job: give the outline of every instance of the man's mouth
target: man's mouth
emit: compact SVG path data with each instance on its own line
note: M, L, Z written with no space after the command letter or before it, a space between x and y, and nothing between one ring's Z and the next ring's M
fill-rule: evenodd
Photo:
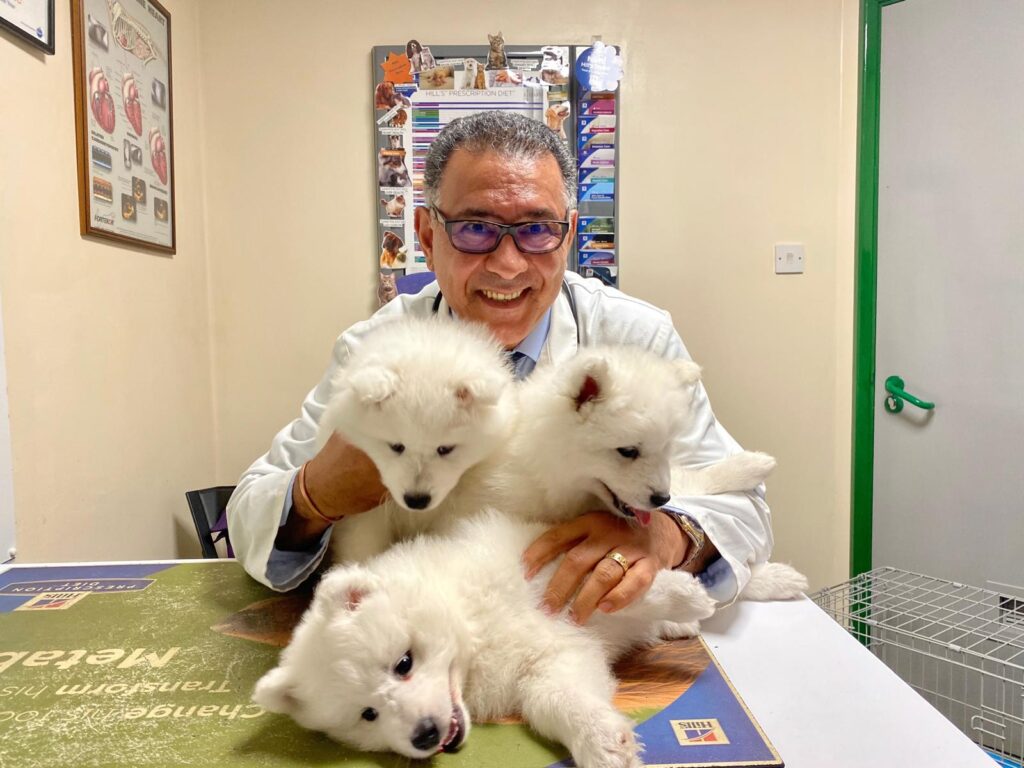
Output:
M613 509L622 516L628 518L635 519L641 526L645 527L650 524L653 510L634 507L626 503L615 494L603 481L601 484L608 493L611 498Z
M490 303L507 306L510 306L518 302L529 289L521 289L513 291L499 291L483 289L478 292Z

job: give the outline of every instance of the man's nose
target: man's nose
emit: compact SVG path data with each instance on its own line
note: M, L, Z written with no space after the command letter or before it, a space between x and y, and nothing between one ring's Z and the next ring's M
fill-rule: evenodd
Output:
M512 279L526 271L529 265L528 257L519 251L511 235L507 233L499 242L494 251L487 255L487 261L486 266L488 271L504 279Z

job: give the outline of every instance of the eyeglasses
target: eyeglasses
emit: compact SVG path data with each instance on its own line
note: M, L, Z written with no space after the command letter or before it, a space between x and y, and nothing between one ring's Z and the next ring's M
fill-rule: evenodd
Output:
M453 247L462 252L472 254L485 254L494 251L505 236L510 235L519 251L529 254L544 254L554 251L563 244L570 227L570 222L549 220L518 222L506 225L484 220L467 219L461 220L450 220L437 208L431 205L431 210L443 225Z

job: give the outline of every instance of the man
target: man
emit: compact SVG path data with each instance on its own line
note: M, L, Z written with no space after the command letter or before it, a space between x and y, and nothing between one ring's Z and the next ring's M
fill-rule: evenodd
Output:
M527 375L534 365L553 365L570 358L581 344L636 344L668 358L689 357L666 312L565 270L569 246L576 231L575 160L568 146L541 123L513 114L487 112L452 122L434 141L425 164L424 207L416 209L416 232L436 281L415 296L401 296L338 338L331 369L303 403L302 416L276 435L270 450L244 473L228 507L228 525L237 555L252 577L276 589L291 589L313 572L324 554L334 521L348 515L370 513L386 494L374 465L364 454L335 434L317 455L312 453L316 424L331 394L331 376L366 332L387 317L445 312L465 320L485 323L507 348L516 351L518 375ZM719 601L731 601L749 577L749 564L766 561L773 545L763 487L754 492L678 499L653 516L650 526L641 529L606 511L596 511L551 529L523 553L528 576L562 553L567 553L545 593L546 606L555 611L571 600L575 620L584 623L595 610L616 611L644 594L659 569L680 567L698 574ZM715 419L702 386L695 396L695 424L679 446L701 463L716 460L741 449Z

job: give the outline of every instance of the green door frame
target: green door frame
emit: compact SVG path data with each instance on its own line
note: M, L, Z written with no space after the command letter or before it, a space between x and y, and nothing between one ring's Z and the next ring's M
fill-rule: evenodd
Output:
M854 576L872 569L873 490L877 273L877 230L882 8L903 0L861 0L861 34L859 44L859 96L855 249L856 255L854 337L854 381L851 510L850 572Z

